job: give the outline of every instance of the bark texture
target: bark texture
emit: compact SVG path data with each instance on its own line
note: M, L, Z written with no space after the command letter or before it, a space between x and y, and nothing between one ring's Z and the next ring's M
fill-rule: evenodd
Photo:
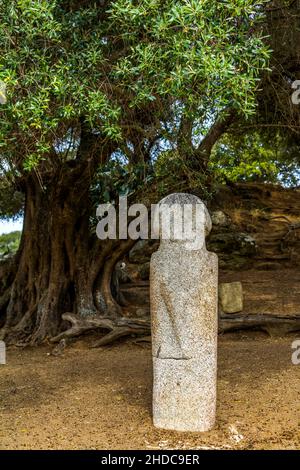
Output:
M43 187L35 175L26 180L25 192L26 196L24 226L20 247L15 259L1 266L0 303L0 336L9 344L38 344L45 340L56 336L69 325L63 318L64 313L71 312L82 319L102 316L116 318L121 317L121 309L111 294L111 278L116 263L132 245L133 241L99 241L89 228L89 219L91 208L89 197L88 186L82 177L74 181L59 172Z

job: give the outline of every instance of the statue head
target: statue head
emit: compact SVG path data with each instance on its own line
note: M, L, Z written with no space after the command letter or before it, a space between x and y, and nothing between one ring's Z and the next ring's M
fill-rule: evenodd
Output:
M181 193L174 193L162 199L157 206L154 215L154 232L161 240L161 245L180 244L185 249L194 250L198 250L205 247L205 237L210 233L212 226L211 218L205 205L198 197L191 194Z

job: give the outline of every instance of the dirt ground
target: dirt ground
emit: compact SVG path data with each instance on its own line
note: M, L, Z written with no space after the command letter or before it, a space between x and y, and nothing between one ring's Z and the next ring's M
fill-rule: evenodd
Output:
M258 333L224 335L219 341L219 362L217 423L214 429L207 433L180 433L158 430L151 425L151 353L149 344L120 343L104 349L89 349L90 339L81 340L68 347L61 356L49 355L51 346L22 350L13 348L8 350L7 365L0 365L0 449L212 449L300 449L300 366L293 366L291 360L291 344L294 337L273 339Z

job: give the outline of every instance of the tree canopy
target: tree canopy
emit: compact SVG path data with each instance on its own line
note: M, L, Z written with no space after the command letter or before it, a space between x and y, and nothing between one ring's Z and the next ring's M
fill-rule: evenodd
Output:
M2 0L0 11L1 28L0 33L1 56L0 79L6 84L7 103L1 107L1 125L0 129L1 157L9 170L21 174L34 168L41 175L57 165L77 158L83 149L80 145L81 133L90 132L89 153L101 154L101 148L111 142L110 150L120 147L126 156L146 154L147 148L159 138L176 143L180 133L180 121L184 127L185 141L187 128L192 126L198 144L213 122L231 109L249 115L255 111L255 94L261 71L267 67L269 52L262 38L261 20L265 1L249 0L238 0L219 2L189 0L179 1L143 0L139 1L125 0L89 2L28 0Z

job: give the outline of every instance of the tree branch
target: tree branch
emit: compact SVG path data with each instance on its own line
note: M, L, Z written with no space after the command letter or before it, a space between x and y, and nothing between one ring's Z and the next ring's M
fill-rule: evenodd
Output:
M194 157L201 158L203 163L203 167L206 168L208 163L211 152L213 147L219 139L228 129L235 120L237 118L237 114L235 110L231 109L230 108L224 118L217 119L208 132L197 149L194 152Z

